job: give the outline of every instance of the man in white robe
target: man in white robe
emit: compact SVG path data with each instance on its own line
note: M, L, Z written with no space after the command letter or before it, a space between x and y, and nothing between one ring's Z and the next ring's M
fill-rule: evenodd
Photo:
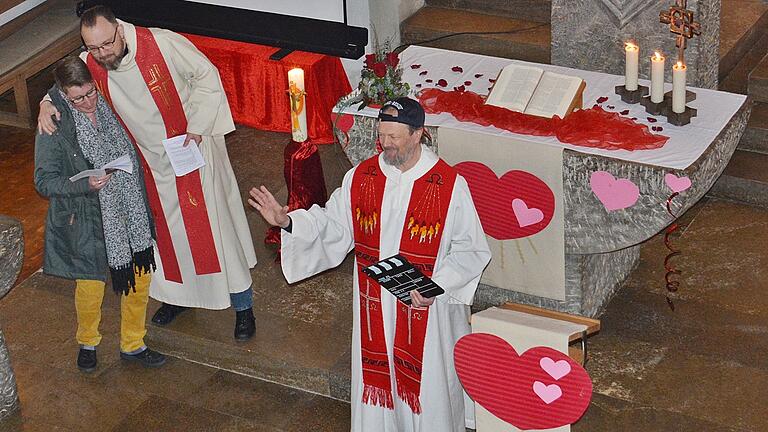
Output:
M411 292L412 312L429 308L424 341L420 392L416 409L398 396L399 391L393 359L398 309L405 306L383 288L380 295L381 313L389 369L390 389L396 389L392 407L381 406L366 395L361 355L361 326L371 319L366 309L361 312L359 274L354 274L351 405L352 409L352 431L381 432L464 432L465 426L474 427L473 407L463 391L454 368L453 351L456 340L470 332L469 311L480 277L491 255L465 179L457 175L450 198L432 278L446 293L432 298L425 298L415 290ZM377 134L384 152L346 173L341 187L334 192L324 208L316 205L309 209L287 212L264 187L252 189L249 203L259 211L268 223L282 227L281 269L290 284L340 264L349 252L356 248L356 224L362 223L353 216L353 180L357 169L367 163L377 166L386 177L380 215L370 219L381 225L379 259L387 258L403 251L401 241L403 230L410 230L406 218L415 181L431 171L439 162L439 158L420 142L423 134L424 112L418 102L404 97L383 105ZM356 267L361 256L356 252Z
M239 191L226 149L224 135L235 129L225 93L215 66L184 37L173 32L155 28L149 29L172 80L165 81L169 88L160 88L160 97L166 98L177 92L182 106L187 128L174 134L187 134L185 145L198 144L206 164L198 171L208 220L203 211L202 224L211 228L205 253L194 256L193 245L198 239L199 233L191 229L180 203L176 176L161 142L168 137L167 123L157 105L158 83L146 80L137 64L137 27L116 19L109 8L98 6L84 12L81 18L81 33L87 50L80 56L93 69L96 64L108 72L106 89L101 88L135 140L151 171L162 208L157 214L159 205L153 206L156 221L164 218L170 234L170 247L156 249L157 267L150 288L150 296L164 303L151 320L159 325L169 324L186 307L222 309L232 306L236 312L235 339L249 339L254 332L250 270L257 262ZM44 99L41 103L39 129L50 134L56 129L51 116L58 118L58 112ZM214 270L200 271L196 268L200 259L212 259ZM190 197L191 206L198 207L199 201ZM171 248L175 257L167 253Z

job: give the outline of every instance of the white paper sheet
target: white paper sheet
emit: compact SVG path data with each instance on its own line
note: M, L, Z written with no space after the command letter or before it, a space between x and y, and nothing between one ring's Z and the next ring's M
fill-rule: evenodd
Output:
M102 168L98 169L85 170L69 178L72 183L80 179L92 176L100 177L106 175L108 170L121 170L132 174L133 167L129 155L126 154L104 165Z
M183 176L204 166L205 162L199 149L197 143L193 141L185 147L183 145L186 138L186 134L166 139L162 141L170 162L177 177Z
M494 79L502 68L511 63L535 66L545 70L579 77L585 80L584 107L589 109L601 96L609 99L601 105L612 112L630 111L625 117L636 118L638 123L662 127L660 134L671 137L661 149L632 151L620 150L606 150L565 144L552 137L540 137L517 134L495 128L460 122L448 113L426 116L426 124L431 126L448 127L512 137L538 143L566 148L580 152L675 169L685 169L699 158L743 104L747 96L706 89L689 88L697 93L697 99L687 105L699 110L689 125L679 127L669 124L663 116L649 116L642 105L623 103L613 89L624 82L623 76L472 54L418 46L411 46L401 53L401 63L403 67L403 78L415 91L436 86L440 78L447 80L447 90L471 80L471 85L465 85L466 89L482 95L488 95L489 79ZM346 109L346 113L374 117L378 116L378 110L367 108L358 112L355 106ZM667 73L665 91L671 90L671 74ZM458 73L452 71L453 66L461 66L464 72ZM640 84L648 86L648 80L640 80ZM410 67L415 64L421 64L417 70ZM429 71L424 77L418 74L424 71ZM647 121L648 116L654 118L656 122ZM434 83L426 83L425 79L432 79ZM421 84L420 88L414 87L417 83Z

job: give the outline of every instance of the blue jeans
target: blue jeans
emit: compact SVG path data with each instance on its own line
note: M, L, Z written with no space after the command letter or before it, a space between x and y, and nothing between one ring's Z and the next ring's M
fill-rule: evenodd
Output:
M244 291L237 293L230 293L230 297L232 308L237 312L246 310L252 308L253 302L253 294L252 287L250 287Z

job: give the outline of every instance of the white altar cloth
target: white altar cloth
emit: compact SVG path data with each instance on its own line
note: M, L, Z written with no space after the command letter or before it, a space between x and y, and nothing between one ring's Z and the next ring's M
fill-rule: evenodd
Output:
M584 108L591 108L600 97L608 97L607 101L601 104L604 109L615 112L630 111L626 117L637 117L637 122L652 126L661 126L663 130L655 133L670 137L666 144L660 149L631 151L621 150L606 150L565 144L553 137L542 137L517 134L490 126L483 126L472 123L459 122L451 114L426 115L427 126L447 127L489 134L506 135L586 153L674 169L685 169L699 158L742 105L747 96L706 89L689 88L697 94L697 99L687 105L698 110L698 115L687 125L679 127L669 124L664 116L649 116L641 104L628 104L621 101L613 88L624 83L623 76L472 54L419 46L410 46L400 54L403 71L403 80L409 84L414 92L431 87L450 90L468 81L472 82L465 89L486 96L490 85L489 78L495 78L503 67L512 63L536 66L549 71L578 76L585 80ZM356 105L345 109L346 113L375 117L379 110L367 107L358 112ZM671 63L666 74L665 90L671 90ZM437 87L438 79L446 79L447 87ZM464 70L460 73L452 71L453 66L459 66ZM640 79L640 84L648 86L648 81ZM656 122L648 122L647 117L656 118ZM421 65L417 70L410 67L415 64ZM433 83L425 83L426 79L432 79ZM422 84L421 89L414 86L418 83ZM418 75L427 70L427 75ZM483 74L478 79L475 74Z

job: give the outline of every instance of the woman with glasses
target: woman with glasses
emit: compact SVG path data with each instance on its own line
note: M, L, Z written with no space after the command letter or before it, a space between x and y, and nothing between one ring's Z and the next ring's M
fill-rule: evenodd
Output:
M145 321L151 270L155 267L153 248L154 227L147 200L142 173L133 145L112 111L100 95L86 66L78 57L70 56L58 62L54 70L55 85L47 92L60 114L56 131L53 135L41 134L36 137L35 160L35 185L40 194L50 199L46 223L43 271L48 274L76 280L75 301L78 325L76 337L80 347L77 358L77 367L85 372L92 372L97 367L96 347L102 339L98 329L108 267L113 290L121 295L121 358L138 362L147 367L158 367L166 362L163 355L146 347L143 340L146 333ZM101 167L126 154L131 162L132 173L120 170L74 181L69 178L82 171Z

